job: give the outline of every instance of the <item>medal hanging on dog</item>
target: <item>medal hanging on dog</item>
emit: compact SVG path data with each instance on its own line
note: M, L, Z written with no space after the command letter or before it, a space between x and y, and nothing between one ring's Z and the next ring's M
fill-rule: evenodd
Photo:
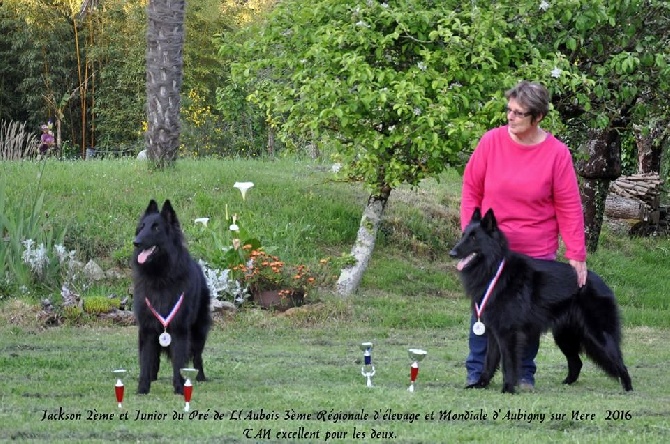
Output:
M160 335L159 336L159 344L163 347L167 347L169 346L171 342L171 338L170 334L165 331Z
M167 331L167 327L178 311L183 301L184 295L182 292L179 299L167 317L163 318L153 307L150 302L148 298L145 298L145 302L148 307L152 313L164 327L164 331L159 337L159 344L163 347L168 347L171 343L171 335Z
M486 330L485 326L483 322L481 322L481 315L488 300L496 283L499 278L503 268L505 260L503 259L500 264L496 273L494 277L488 286L484 296L480 304L475 303L474 306L477 317L477 321L473 325L472 329L474 334L480 336L484 334Z
M485 332L485 325L480 321L478 321L473 324L473 331L476 335L480 336L484 334Z

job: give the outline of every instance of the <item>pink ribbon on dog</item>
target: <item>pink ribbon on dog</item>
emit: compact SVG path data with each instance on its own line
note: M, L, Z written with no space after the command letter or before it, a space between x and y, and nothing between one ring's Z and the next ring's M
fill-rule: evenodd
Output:
M150 302L148 298L145 297L146 304L155 317L159 320L164 327L165 330L178 311L183 301L184 293L182 293L179 299L171 311L166 318L163 318L153 307Z
M480 304L475 303L475 309L477 316L478 323L480 321L481 315L496 283L499 278L504 266L505 261L504 258L501 262L495 275L491 282L490 282L483 298Z

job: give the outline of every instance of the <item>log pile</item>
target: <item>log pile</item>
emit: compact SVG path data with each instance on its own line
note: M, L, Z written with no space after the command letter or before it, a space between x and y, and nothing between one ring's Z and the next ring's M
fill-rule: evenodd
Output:
M649 221L653 223L658 223L661 190L662 192L663 181L657 173L640 173L627 176L623 176L611 183L605 206L605 215L611 218L644 221Z

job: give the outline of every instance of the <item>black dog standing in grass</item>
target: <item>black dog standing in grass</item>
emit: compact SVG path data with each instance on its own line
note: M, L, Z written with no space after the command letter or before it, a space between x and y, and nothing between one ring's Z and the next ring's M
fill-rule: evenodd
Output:
M185 246L180 224L169 200L165 201L159 213L157 201L151 200L137 227L132 261L134 285L134 311L138 326L140 371L138 393L143 394L149 393L151 382L158 378L161 351L165 351L172 362L174 393L183 394L184 381L179 369L186 367L192 357L194 367L198 370L197 381L205 381L202 354L211 323L210 306L210 295L202 269L192 258Z
M531 339L536 338L551 328L555 342L567 359L568 374L563 383L571 384L578 380L582 366L579 355L582 351L609 375L620 380L623 390L632 391L631 379L623 360L620 347L621 331L619 311L613 292L596 273L589 271L585 287L579 288L574 269L568 264L556 261L535 259L509 250L507 240L498 227L493 211L489 209L483 218L478 207L459 241L450 252L451 257L459 260L457 267L466 292L473 302L473 309L480 318L474 325L475 334L489 333L488 347L483 370L479 380L467 388L487 388L502 358L503 392L515 393L524 346Z

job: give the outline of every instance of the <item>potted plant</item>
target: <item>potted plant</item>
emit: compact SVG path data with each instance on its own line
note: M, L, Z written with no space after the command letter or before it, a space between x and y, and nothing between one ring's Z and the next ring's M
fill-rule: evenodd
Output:
M304 264L290 264L285 262L277 255L271 253L272 248L264 248L259 239L248 228L237 213L230 215L226 204L225 209L225 219L220 220L203 217L194 221L202 228L194 233L198 247L193 248L206 260L202 263L213 297L231 299L238 305L249 299L264 308L284 309L303 304L308 296L319 286L331 284L335 277L331 270L330 259L323 259L312 268ZM240 189L244 201L249 190L254 184L250 182L236 182L234 187Z
M278 256L269 254L262 247L254 248L250 243L241 247L248 260L231 268L234 276L245 286L249 289L254 301L264 308L286 308L302 305L308 295L315 287L317 283L317 278L305 264L288 264L281 260ZM328 261L322 260L321 262L324 266Z

